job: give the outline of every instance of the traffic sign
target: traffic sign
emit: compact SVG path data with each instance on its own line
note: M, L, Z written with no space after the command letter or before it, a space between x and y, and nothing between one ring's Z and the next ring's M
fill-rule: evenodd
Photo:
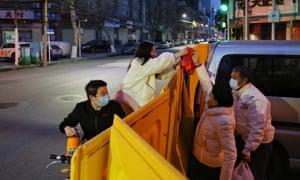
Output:
M280 18L279 19L280 14L278 10L273 11L269 12L268 17L268 22L279 22Z

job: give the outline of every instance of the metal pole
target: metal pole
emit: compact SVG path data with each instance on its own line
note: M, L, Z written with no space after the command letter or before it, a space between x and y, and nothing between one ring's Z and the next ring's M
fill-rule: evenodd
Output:
M229 10L228 8L227 17L227 40L230 40L230 30L229 17Z
M78 20L78 26L79 30L78 39L78 44L79 58L81 58L81 34L80 30L81 32L80 22L82 21Z
M244 40L248 40L248 32L249 28L248 15L248 0L245 0L245 4L244 19Z
M51 47L50 38L50 34L47 33L47 40L48 46L47 51L48 49L48 55L49 63L51 63L51 53L50 49Z
M148 39L146 36L146 32L145 34L146 30L146 9L145 8L146 4L145 0L143 0L142 9L142 40Z
M231 6L230 1L228 1L229 5L228 3L227 17L227 40L230 40L230 29L229 18L231 7L230 9Z
M272 21L271 32L271 40L275 40L275 23L276 22ZM275 4L275 0L272 0L272 8L273 12L276 10L275 7L276 9Z

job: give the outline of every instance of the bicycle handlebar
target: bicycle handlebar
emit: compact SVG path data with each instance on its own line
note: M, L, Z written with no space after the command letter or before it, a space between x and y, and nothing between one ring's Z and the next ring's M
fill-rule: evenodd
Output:
M68 161L68 163L71 159L71 157L70 156L60 155L56 155L52 154L48 157L51 159L59 160L60 161L63 163L66 161Z
M53 164L60 163L65 163L67 160L67 163L70 163L71 159L71 158L70 156L60 155L55 155L51 154L49 157L50 159L54 159L54 161L53 161L46 166L46 168L47 168L53 165Z

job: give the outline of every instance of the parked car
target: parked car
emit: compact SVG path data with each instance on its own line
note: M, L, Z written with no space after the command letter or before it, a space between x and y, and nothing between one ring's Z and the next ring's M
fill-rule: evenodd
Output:
M93 53L98 52L111 52L111 50L110 43L106 40L93 40L91 41L90 41L84 44L82 44L81 48L82 52L89 52Z
M10 60L14 61L15 59L15 54L16 56L15 49L15 43L7 43L3 45L0 48L0 58L10 59ZM30 43L28 42L19 42L19 54L21 57L21 48L24 47L30 47Z
M208 39L208 43L214 43L218 41L217 39L213 38L212 39Z
M122 46L121 50L121 54L135 54L135 52L139 45L139 43L140 42L132 41L127 43L123 46Z
M70 43L62 41L50 41L51 46L52 45L55 45L59 47L62 51L62 57L70 57L72 49Z
M54 44L50 45L50 48L47 53L49 59L49 51L50 53L50 57L51 59L55 59L63 57L63 52L61 48L57 45L52 45Z
M182 39L181 41L181 45L185 45L189 43L188 42L187 39Z
M174 40L167 40L168 44L169 42L170 47L174 47L175 45L175 44Z
M181 44L179 39L174 39L174 46L180 46Z
M194 39L193 43L196 44L203 42L205 42L205 40L206 39L202 38L197 37L199 38Z
M155 43L156 48L159 49L165 49L170 48L170 43L167 41L163 41Z

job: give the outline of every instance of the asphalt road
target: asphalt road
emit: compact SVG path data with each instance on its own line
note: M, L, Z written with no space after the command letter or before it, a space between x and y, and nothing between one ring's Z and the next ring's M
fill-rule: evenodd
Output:
M65 164L55 164L46 169L46 165L52 161L47 157L51 154L64 154L65 148L65 136L59 132L58 125L62 120L73 108L75 104L85 98L84 86L89 80L96 79L102 79L107 81L109 86L109 91L112 95L116 90L126 71L130 56L121 56L119 57L108 57L103 59L85 60L48 66L44 68L39 67L35 68L14 70L12 71L0 72L0 137L1 141L0 156L0 179L7 180L29 180L36 179L43 180L64 179L65 175L60 173L60 169L68 166Z

